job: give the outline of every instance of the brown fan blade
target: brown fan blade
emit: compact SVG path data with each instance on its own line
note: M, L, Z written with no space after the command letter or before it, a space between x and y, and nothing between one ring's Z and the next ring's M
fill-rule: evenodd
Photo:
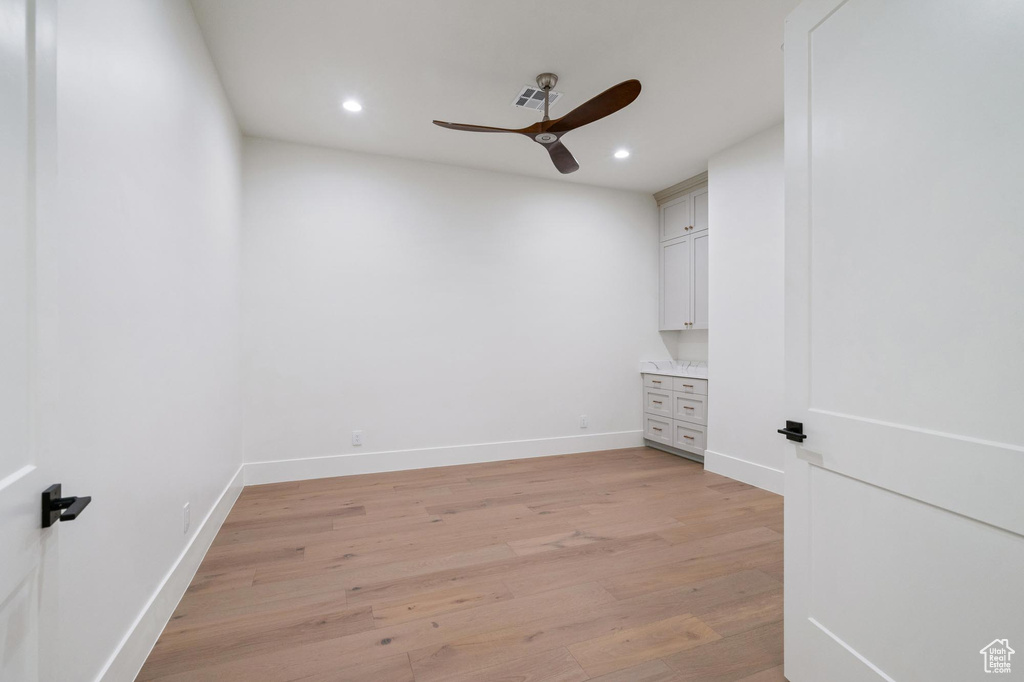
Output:
M550 132L564 133L613 114L633 102L641 92L641 83L635 79L630 79L612 87L577 107L564 116L551 122L545 129Z
M469 124L452 123L434 120L433 123L438 126L450 129L474 132L499 133L521 133L522 131L514 129L509 129L475 125Z
M579 169L579 165L569 150L562 144L560 140L554 142L545 146L556 168L563 174L568 174L574 172Z

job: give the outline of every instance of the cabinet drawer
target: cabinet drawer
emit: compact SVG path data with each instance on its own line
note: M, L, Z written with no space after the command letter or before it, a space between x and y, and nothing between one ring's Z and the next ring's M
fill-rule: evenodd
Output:
M672 417L673 392L667 390L646 388L644 390L644 411L649 414L670 418Z
M672 418L702 425L706 425L707 421L707 397L703 395L678 392L673 390L672 397Z
M707 389L708 381L703 379L694 379L682 377L673 378L672 390L687 393L707 395L708 391Z
M650 440L662 443L668 445L672 445L673 424L673 420L646 414L644 416L645 422L644 437Z
M673 389L673 377L669 376L660 375L644 374L644 386L648 388L662 389L667 391Z
M677 448L703 455L705 447L705 436L706 432L704 427L686 422L680 421L673 421L672 438L671 445Z

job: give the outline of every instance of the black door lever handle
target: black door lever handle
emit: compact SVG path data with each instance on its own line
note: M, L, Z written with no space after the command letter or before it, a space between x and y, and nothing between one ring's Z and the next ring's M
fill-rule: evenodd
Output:
M91 496L73 497L61 497L61 484L53 484L42 493L42 528L48 528L58 521L74 521L91 502Z
M61 498L62 502L66 500L70 501L66 511L59 516L60 522L74 520L80 514L91 501L91 496Z
M803 442L807 436L803 432L803 423L787 420L785 429L778 429L777 433L781 434L786 436L788 440L796 442Z

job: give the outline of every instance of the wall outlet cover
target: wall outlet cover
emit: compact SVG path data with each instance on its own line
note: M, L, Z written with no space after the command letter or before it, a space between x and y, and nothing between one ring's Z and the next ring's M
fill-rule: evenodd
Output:
M363 434L362 430L354 430L352 433L352 446L359 446L363 444Z
M585 429L589 427L589 417L586 415L580 415L579 426L581 429Z

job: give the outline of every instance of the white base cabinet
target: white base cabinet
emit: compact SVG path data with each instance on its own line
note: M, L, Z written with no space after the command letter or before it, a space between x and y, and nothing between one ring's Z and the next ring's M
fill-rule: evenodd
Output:
M708 402L708 380L655 374L643 374L644 424L644 437L650 445L701 461L706 447L706 433Z

